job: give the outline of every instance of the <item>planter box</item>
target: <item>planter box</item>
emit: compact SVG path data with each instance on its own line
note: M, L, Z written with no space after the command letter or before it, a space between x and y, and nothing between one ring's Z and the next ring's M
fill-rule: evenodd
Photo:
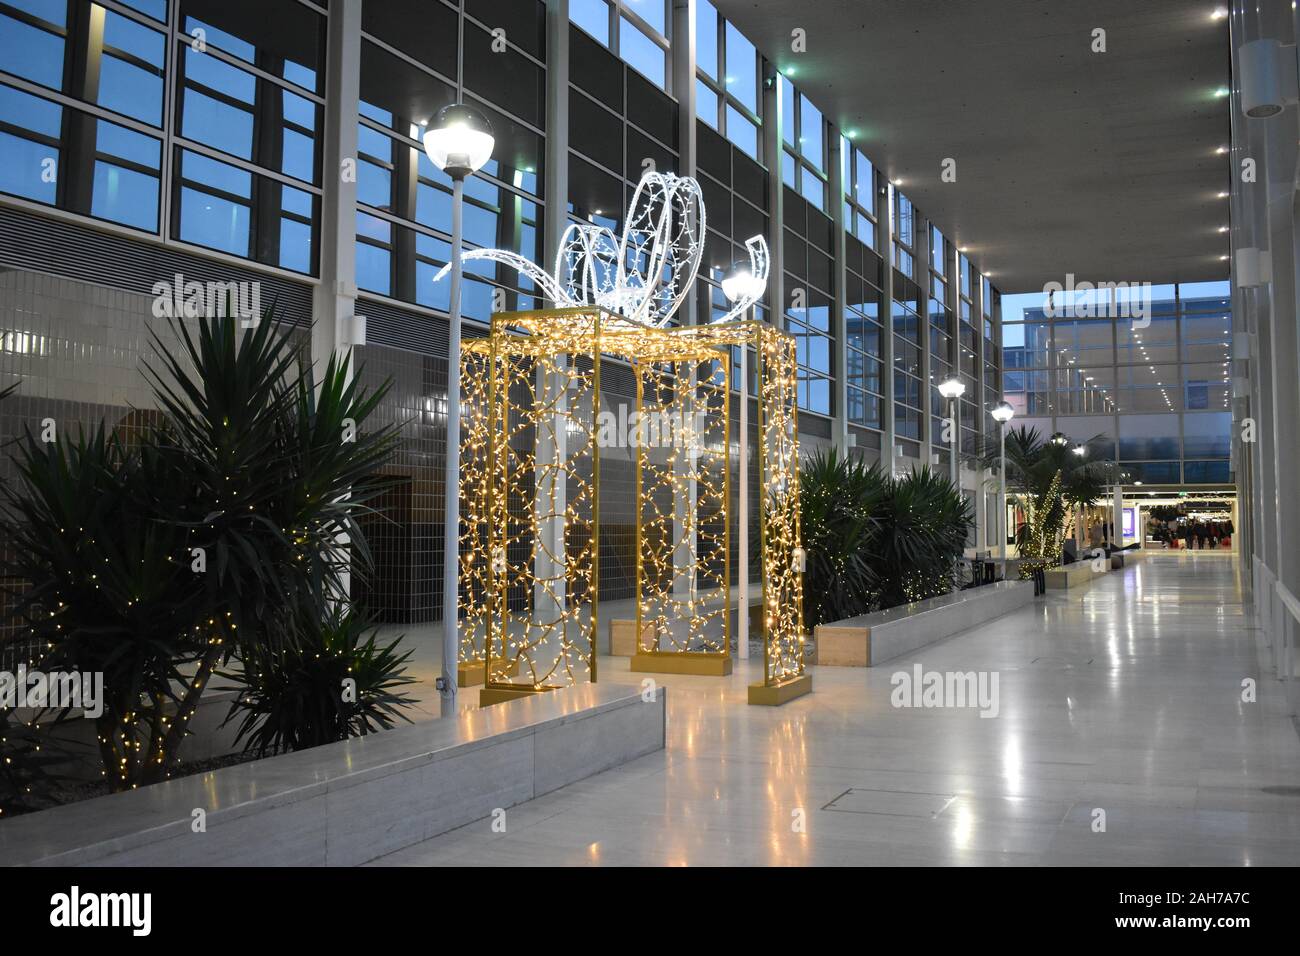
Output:
M0 859L10 865L260 865L291 866L360 864L474 821L664 747L666 689L660 685L648 702L637 687L587 684L440 719L26 815L0 822ZM206 813L206 832L194 832L195 810Z
M875 666L955 635L1025 606L1033 600L1032 581L999 583L954 593L842 621L817 626L815 630L816 663L825 666Z

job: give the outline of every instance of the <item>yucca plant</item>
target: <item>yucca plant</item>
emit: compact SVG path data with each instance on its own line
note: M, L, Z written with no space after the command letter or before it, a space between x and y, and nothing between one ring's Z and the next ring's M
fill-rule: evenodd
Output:
M340 581L344 568L363 575L371 562L356 518L378 486L373 478L392 452L396 426L367 430L365 425L387 388L364 394L351 377L349 357L331 358L318 381L302 359L293 333L268 310L253 328L241 332L233 318L200 318L194 328L174 319L179 350L153 336L159 365L145 369L162 417L128 446L102 426L74 442L41 443L28 434L17 454L21 481L9 491L0 530L13 541L10 576L24 582L15 606L20 635L45 648L43 667L104 672L107 703L98 733L105 771L112 785L123 790L170 776L193 713L216 670L235 656L249 658L294 647L344 594Z
M245 686L226 721L241 717L236 739L258 754L299 750L391 727L396 719L408 720L402 710L416 701L400 689L416 681L405 673L411 652L397 653L400 638L381 646L376 631L356 612L335 610L325 618L306 622L295 645L276 648L263 645L241 659L241 669L224 675Z
M889 492L883 499L876 513L877 523L873 560L877 585L876 603L880 607L887 608L947 593L953 589L974 516L970 502L955 488L947 476L925 466L890 480Z
M888 478L878 469L832 450L819 451L800 465L800 498L803 546L807 556L804 584L805 618L807 627L864 614L870 609L876 581L871 552L875 526L874 512L887 491Z

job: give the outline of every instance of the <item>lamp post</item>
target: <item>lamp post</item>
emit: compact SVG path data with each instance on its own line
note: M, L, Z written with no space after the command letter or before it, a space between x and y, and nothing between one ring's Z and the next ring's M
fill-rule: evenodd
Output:
M453 182L451 269L449 321L446 454L444 484L443 619L444 628L441 673L436 684L440 695L440 714L445 717L457 712L457 677L459 657L458 590L459 549L459 486L461 317L462 247L462 224L464 180L482 167L490 158L494 143L491 126L479 112L461 103L442 108L423 138L425 150L433 164L449 175Z
M749 659L749 605L748 528L749 520L748 497L748 384L747 363L748 345L742 345L740 351L739 484L738 508L739 598L737 614L738 650L740 659ZM734 265L731 272L721 283L723 294L733 303L746 298L756 299L764 290L765 282L756 278L747 263Z
M1002 580L1007 580L1007 529L1004 525L1006 513L1006 483L1005 436L1006 424L1015 416L1014 408L1004 400L992 409L991 415L999 425L1000 459L1000 491L999 495L1000 515L997 526L1001 529L1000 538L1000 556L1002 568Z
M965 392L965 385L958 378L950 378L939 384L938 390L943 397L949 401L950 419L953 438L950 449L950 472L954 488L960 491L959 465L958 461L960 440L959 417L959 407L957 401Z

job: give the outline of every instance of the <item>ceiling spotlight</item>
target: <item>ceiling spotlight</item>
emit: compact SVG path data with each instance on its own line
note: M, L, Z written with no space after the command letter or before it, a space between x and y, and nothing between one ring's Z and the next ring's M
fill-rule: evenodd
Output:
M1228 15L1228 10L1223 7L1216 7L1211 14L1211 19L1217 21L1226 18Z
M1218 233L1225 233L1229 232L1229 227L1225 225L1218 228Z
M1228 148L1225 146L1221 146L1216 149L1216 154L1225 154L1228 152Z
M1222 192L1217 193L1217 198L1229 198L1229 193L1225 191L1220 191Z

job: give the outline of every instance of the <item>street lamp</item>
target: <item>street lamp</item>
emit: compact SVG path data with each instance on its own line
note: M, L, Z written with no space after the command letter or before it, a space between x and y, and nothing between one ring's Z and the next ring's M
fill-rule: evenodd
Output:
M958 455L960 437L959 420L959 407L956 400L965 393L965 385L958 378L950 378L939 384L938 389L940 395L949 400L950 418L953 437L950 450L951 458L950 467L952 481L955 489L960 490Z
M1087 453L1087 447L1081 443L1075 445L1073 449L1074 454L1079 457L1084 457Z
M1068 443L1068 437L1062 433L1058 431L1051 436L1049 440L1054 446L1063 447Z
M739 479L738 511L739 551L739 600L737 612L738 650L740 659L749 659L749 598L748 531L749 519L748 496L748 384L747 363L748 345L741 344L740 354ZM721 283L722 291L729 301L755 300L762 295L767 283L754 275L749 263L737 263Z
M1000 538L1000 555L1002 567L1002 579L1007 581L1007 530L1005 526L1006 508L1006 472L1005 449L1005 431L1007 423L1015 416L1014 408L1004 400L992 409L991 416L999 425L1000 457L1000 516L997 524L1001 531Z
M443 617L444 630L441 675L438 682L441 716L453 716L457 710L457 677L459 658L458 588L459 550L459 486L461 317L462 248L464 179L478 171L490 158L495 143L491 126L482 114L461 103L442 108L422 140L429 159L453 179L451 266L448 357L447 426L444 489Z

